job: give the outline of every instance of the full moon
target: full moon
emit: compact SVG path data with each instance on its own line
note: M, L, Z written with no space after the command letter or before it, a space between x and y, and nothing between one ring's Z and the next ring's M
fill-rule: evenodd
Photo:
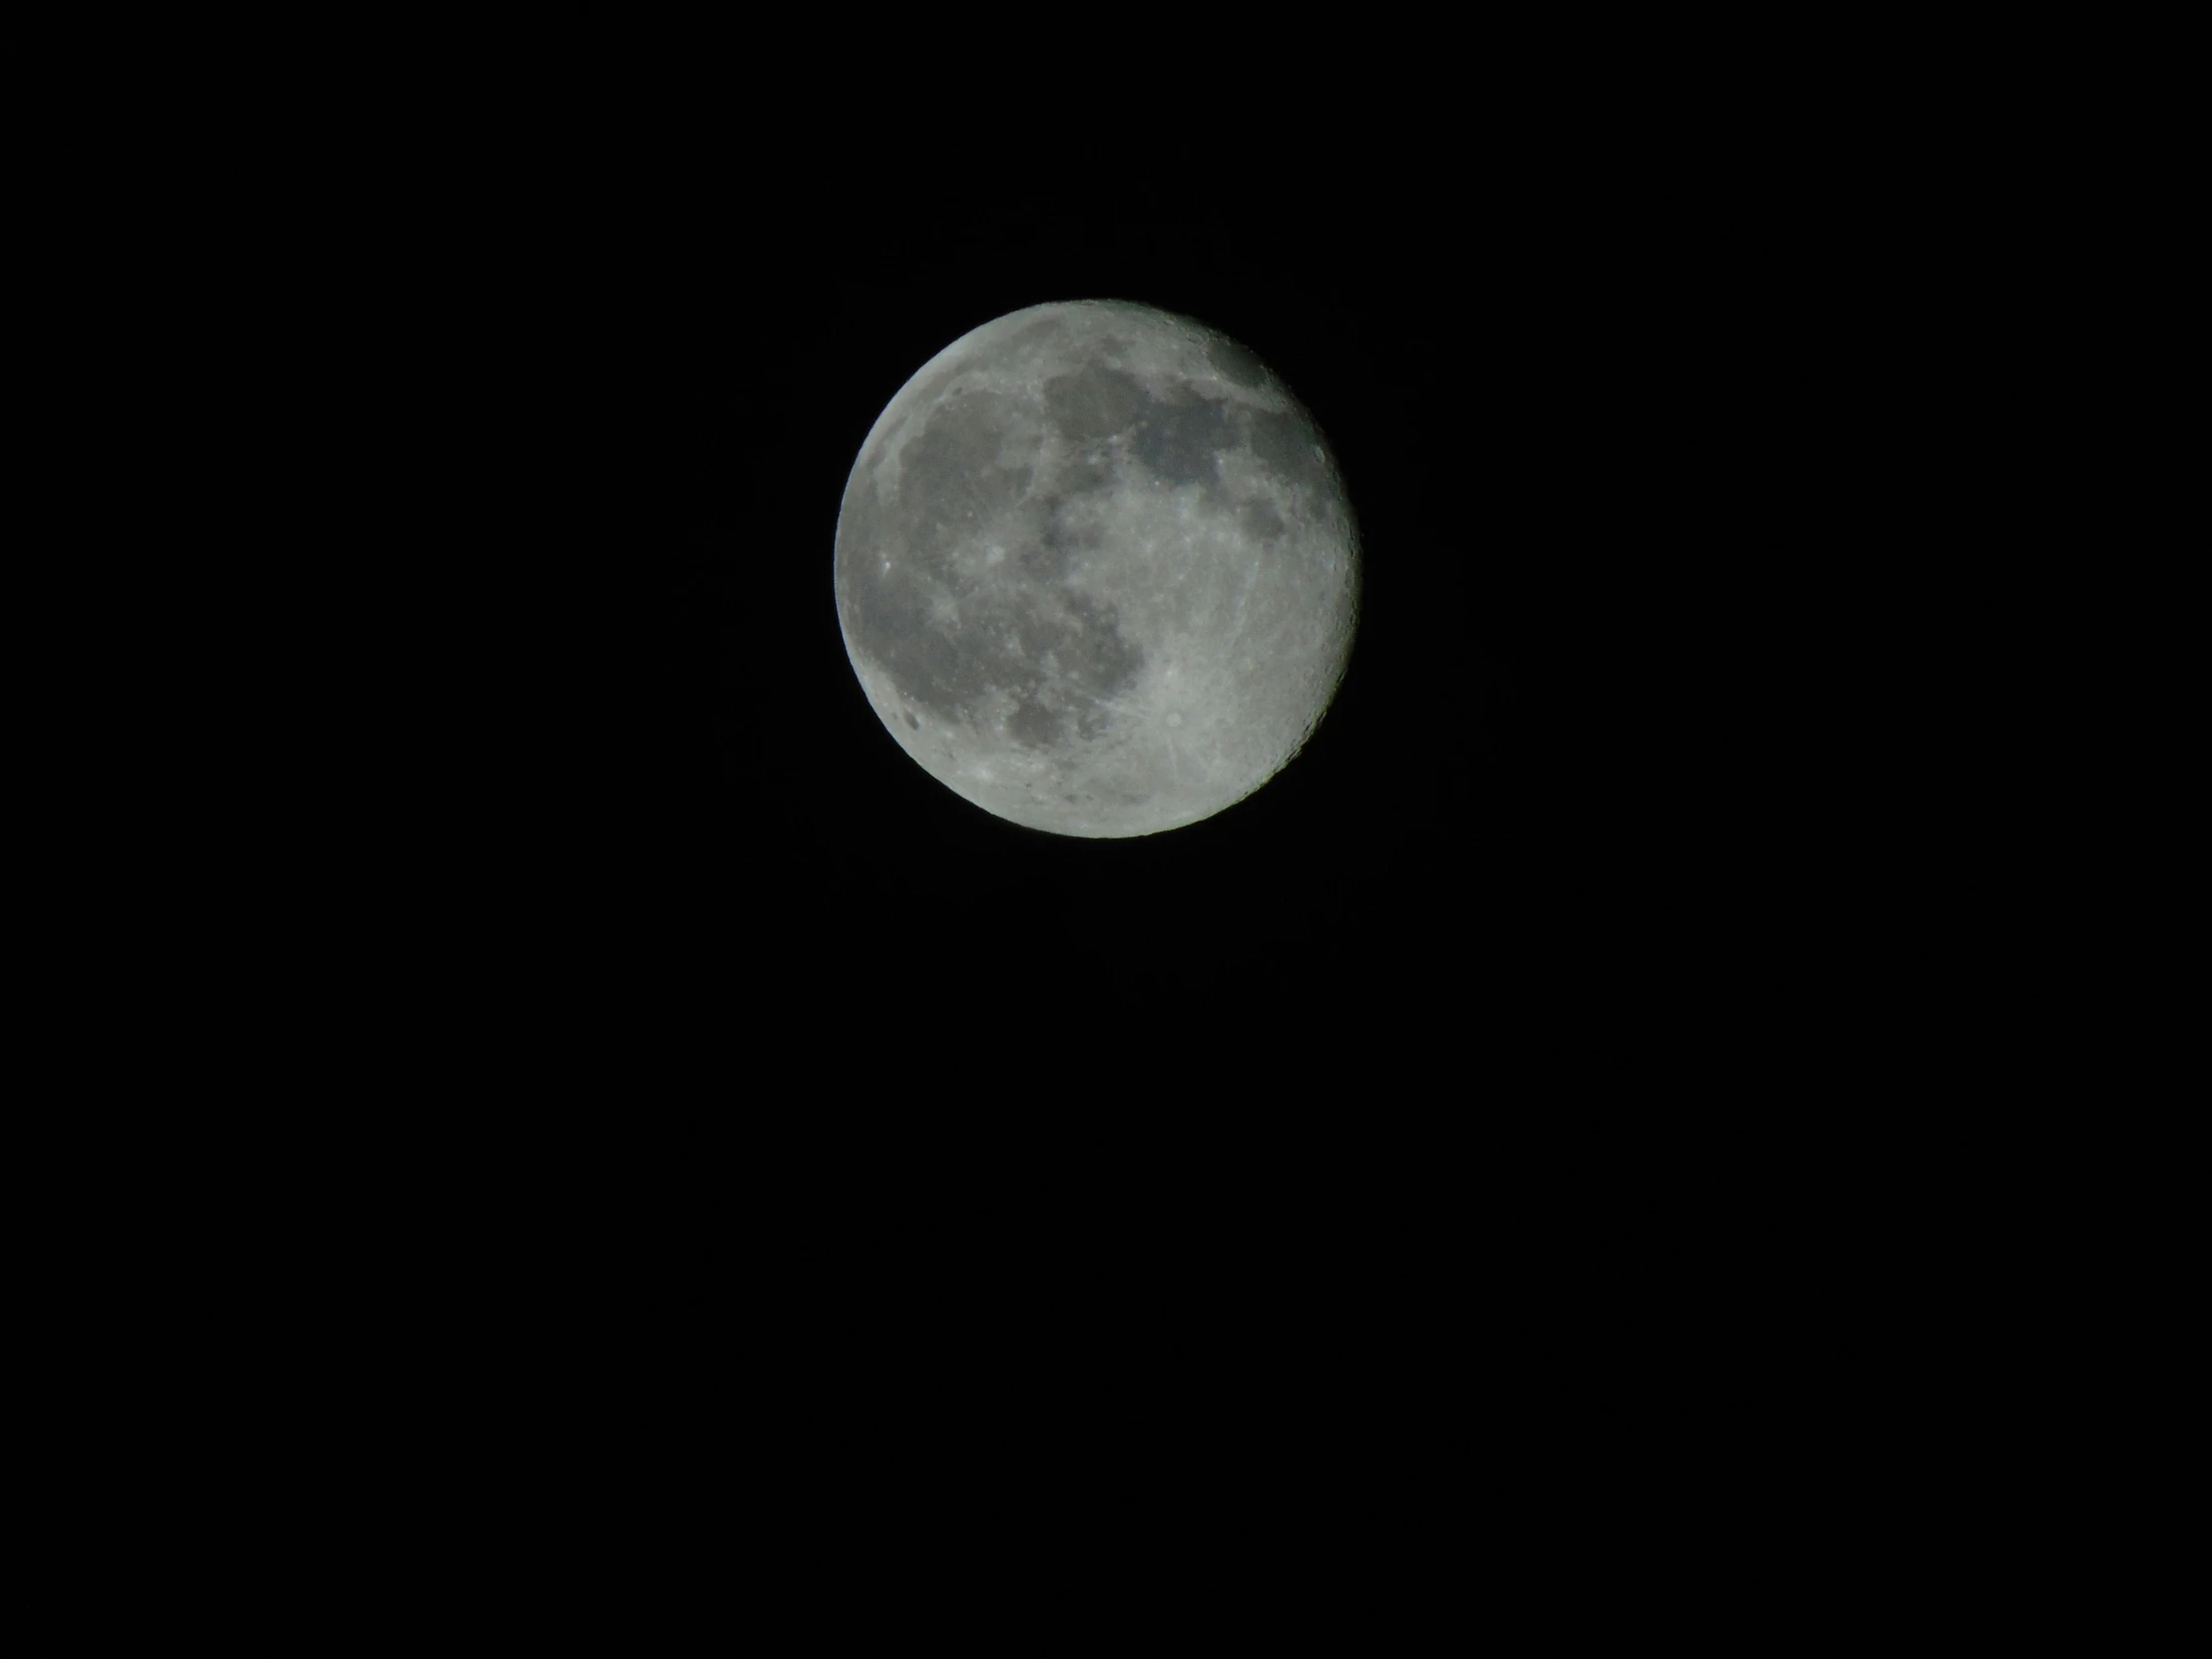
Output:
M968 802L1014 824L1075 837L1133 837L1197 823L1252 795L1295 756L1325 715L1349 662L1362 588L1358 529L1336 460L1313 418L1268 367L1242 346L1194 320L1124 301L1043 304L995 318L954 341L913 375L876 419L846 482L834 540L834 591L846 654L875 714L912 761Z

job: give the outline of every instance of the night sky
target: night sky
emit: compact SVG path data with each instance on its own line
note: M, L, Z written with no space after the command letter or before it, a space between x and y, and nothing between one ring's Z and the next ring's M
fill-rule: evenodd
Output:
M1358 1019L1423 1020L1476 1036L1486 1019L1573 993L1626 863L1641 863L1668 828L1639 786L1658 695L1591 672L1663 557L1677 440L1663 436L1667 341L1643 339L1581 245L1510 261L1440 237L1325 242L1299 257L1258 248L1227 224L1044 222L920 243L902 261L863 261L830 244L773 307L686 334L695 356L656 415L674 426L666 500L675 564L710 638L687 641L708 702L696 724L702 807L730 864L692 870L707 908L747 919L748 955L775 978L881 1005L894 1025L943 1017L968 1040L993 1014L1061 1008L1081 1026L1112 1005L1179 1048L1220 1023L1281 1022L1359 1042ZM1217 325L1268 360L1314 412L1339 454L1363 533L1367 581L1354 660L1329 717L1297 761L1257 794L1212 820L1158 836L1093 842L1017 829L959 800L903 757L866 706L844 656L830 593L830 543L847 470L880 409L923 361L981 321L1036 302L1073 297L1132 298Z
M1790 431L1772 412L1774 264L1727 215L1702 219L1649 188L1619 194L1471 191L1455 213L1376 213L1294 245L1209 213L985 218L969 224L701 216L623 273L616 343L629 401L595 416L628 449L631 514L599 558L635 611L608 618L623 684L592 739L614 774L577 835L604 831L607 863L586 881L648 1025L893 1077L914 1062L952 1087L1189 1086L1249 1064L1382 1091L1625 1074L1716 1012L1699 989L1714 968L1756 971L1724 944L1785 809L1755 788L1761 757L1720 732L1716 711L1759 704L1742 649L1787 650L1774 617L1754 621ZM1253 797L1201 824L1135 840L1065 838L1005 824L954 796L903 756L867 706L844 655L830 586L834 524L849 468L878 412L924 361L982 321L1048 299L1126 298L1200 318L1258 351L1316 415L1339 456L1364 539L1364 609L1350 669L1330 714L1301 756Z

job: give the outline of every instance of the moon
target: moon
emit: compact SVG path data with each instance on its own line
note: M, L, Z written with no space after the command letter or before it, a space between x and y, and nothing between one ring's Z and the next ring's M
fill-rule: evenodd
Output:
M846 654L871 707L908 757L961 798L1005 821L1084 838L1138 836L1199 823L1253 794L1290 762L1324 718L1350 660L1362 584L1359 532L1338 463L1313 417L1254 353L1194 319L1123 301L1076 301L1022 308L972 329L922 366L881 411L849 473L835 531L834 592Z

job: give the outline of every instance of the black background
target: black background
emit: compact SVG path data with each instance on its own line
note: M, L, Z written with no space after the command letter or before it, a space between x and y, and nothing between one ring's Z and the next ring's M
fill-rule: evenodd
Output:
M1804 802L1776 781L1798 733L1791 701L1758 666L1797 649L1805 587L1775 569L1821 567L1837 544L1794 459L1807 445L1785 382L1820 360L1780 250L1734 202L1706 214L1651 184L1600 169L1574 189L1429 191L1420 214L1375 204L1309 240L1262 236L1219 214L1097 210L1056 216L691 215L686 236L620 241L625 267L588 300L615 371L576 401L586 439L559 451L584 483L616 480L605 518L559 527L571 589L547 657L577 706L552 765L560 786L524 856L526 929L498 945L531 1006L478 1085L506 1100L493 1150L529 1149L524 1184L595 1249L634 1234L705 1272L735 1252L776 1283L819 1285L828 1263L940 1308L910 1277L955 1259L1021 1278L1025 1247L1067 1223L1108 1278L1193 1217L1230 1247L1202 1302L1315 1292L1415 1330L1432 1275L1480 1247L1508 1325L1579 1318L1540 1295L1572 1262L1605 1256L1604 1283L1678 1321L1645 1250L1733 1252L1787 1208L1835 1143L1796 1105L1837 1054L1801 1027L1813 868L1791 850ZM850 467L879 411L924 362L966 331L1022 305L1079 297L1132 298L1217 325L1267 360L1315 413L1342 461L1367 561L1360 632L1338 700L1302 755L1255 796L1200 824L1138 840L1081 840L1019 829L961 802L907 759L867 705L843 651L830 581L836 514Z
M1341 234L1289 249L1219 215L1091 214L861 232L736 225L689 250L660 294L636 432L648 461L642 556L666 584L665 716L633 741L658 775L642 785L668 818L644 947L671 988L756 1022L771 1049L818 1029L841 1066L927 1053L954 1090L1045 1060L1073 1086L1117 1077L1196 1087L1207 1064L1296 1070L1384 1091L1611 1064L1652 1037L1709 951L1694 931L1696 869L1728 834L1693 709L1729 545L1753 499L1743 468L1760 414L1742 395L1746 356L1712 322L1732 302L1723 248L1637 191L1601 215L1588 197L1470 195L1457 214L1351 221ZM1137 299L1220 326L1271 362L1315 413L1338 452L1361 525L1367 573L1355 657L1332 712L1296 763L1249 800L1197 826L1134 840L1085 841L1016 828L965 804L910 763L870 712L844 656L830 589L830 549L845 475L879 410L924 361L972 327L1019 306L1081 296ZM755 255L770 244L789 255L765 277Z
M577 170L511 222L492 175L415 266L425 374L380 437L399 477L428 457L458 480L433 537L402 521L347 576L452 625L453 682L418 683L409 632L369 689L425 717L392 745L401 791L353 785L333 813L364 849L326 872L356 891L358 966L338 985L281 960L318 1068L369 1078L365 1109L331 1127L313 1102L239 1144L240 1168L278 1146L308 1229L341 1185L368 1199L352 1235L370 1285L420 1264L394 1323L443 1322L419 1394L450 1418L443 1380L471 1346L529 1356L479 1415L506 1422L552 1379L590 1379L588 1414L687 1469L787 1450L814 1502L838 1507L890 1468L918 1495L961 1489L965 1448L1024 1424L1150 1482L1142 1432L1048 1421L1082 1382L1119 1396L1101 1422L1163 1408L1284 1496L1365 1466L1446 1470L1454 1501L1520 1442L1563 1508L1586 1503L1560 1447L1703 1456L1691 1409L1748 1422L1798 1375L1841 1373L1828 1309L1899 1210L1854 1192L1834 1225L1818 1203L1885 1147L1878 1113L1821 1109L1896 994L1832 948L1839 868L1804 831L1846 805L1792 672L1840 590L1868 580L1847 486L1885 470L1882 429L1833 419L1870 308L1833 299L1844 239L1788 215L1793 181L1715 169L1618 125L1588 141L1533 125L1452 151L1404 192L1371 189L1387 167L1247 203L1215 173L1148 206L1119 164L1045 215L978 150L903 192L875 157L764 203L754 179L805 160L795 149L719 150L676 184ZM951 340L1019 306L1088 296L1140 300L1220 327L1271 363L1319 419L1344 467L1366 559L1361 626L1340 697L1302 755L1247 802L1161 836L1089 842L1022 830L971 808L909 762L862 697L841 645L830 577L837 510L851 463L887 400ZM490 247L482 278L452 276L448 245ZM1345 1457L1307 1451L1309 1420L1347 1431ZM395 577L389 550L420 546L429 580ZM1670 1498L1708 1478L1695 1466L1651 1482ZM447 602L481 571L485 609Z
M283 1189L324 1209L309 1167L369 1193L368 1270L412 1252L465 1340L498 1342L534 1292L553 1342L530 1376L628 1372L652 1426L679 1377L720 1416L761 1382L835 1415L834 1447L962 1444L920 1414L928 1358L993 1327L1032 1356L967 1406L987 1419L1066 1375L1113 1375L1172 1299L1190 1307L1150 1387L1175 1398L1211 1345L1257 1351L1207 1414L1248 1434L1283 1382L1365 1375L1378 1460L1432 1465L1443 1440L1524 1420L1491 1380L1656 1444L1696 1444L1622 1404L1653 1399L1669 1344L1719 1351L1732 1324L1769 1353L1704 1390L1724 1412L1779 1369L1761 1313L1819 1303L1819 1260L1778 1250L1785 1224L1869 1130L1806 1109L1881 998L1862 992L1814 1035L1833 862L1807 855L1802 827L1836 802L1783 779L1827 761L1781 671L1860 560L1829 483L1881 440L1814 424L1864 312L1814 298L1803 272L1847 252L1787 227L1792 179L1718 171L1623 124L1579 147L1568 128L1496 121L1402 194L1371 189L1388 168L1248 204L1223 179L1109 167L1060 214L1027 215L985 150L957 156L900 205L888 165L828 166L796 206L764 206L753 181L806 162L803 145L720 152L680 189L574 170L513 228L495 167L403 275L425 297L424 377L380 436L397 476L431 458L481 489L436 538L403 521L347 577L434 615L480 570L491 606L452 626L455 684L416 685L414 656L377 666L374 712L411 694L434 744L390 740L406 792L353 785L332 812L363 849L311 874L352 888L368 946L342 984L277 961L305 1029L343 1005L313 1064L370 1078L368 1108L331 1131L315 1107L286 1114ZM837 502L868 427L917 367L967 330L1022 305L1087 296L1132 299L1199 317L1256 350L1319 417L1344 467L1366 554L1362 625L1339 700L1302 756L1251 799L1199 825L1135 841L1081 841L1017 829L964 804L909 763L868 707L844 657L830 579ZM451 241L495 249L458 304ZM1824 1248L1846 1264L1883 1218L1859 1213ZM430 581L401 579L388 551L429 543ZM1254 1449L1301 1480L1289 1435Z

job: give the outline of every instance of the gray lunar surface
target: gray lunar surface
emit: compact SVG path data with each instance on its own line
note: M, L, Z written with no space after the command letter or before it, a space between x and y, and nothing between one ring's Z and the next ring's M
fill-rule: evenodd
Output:
M1132 837L1196 823L1251 795L1289 762L1323 718L1349 662L1362 583L1358 531L1337 464L1311 415L1251 352L1193 320L1122 301L1043 304L994 319L952 343L915 373L875 421L846 482L834 544L834 591L846 652L871 705L894 740L928 773L970 803L1016 824L1079 837Z

